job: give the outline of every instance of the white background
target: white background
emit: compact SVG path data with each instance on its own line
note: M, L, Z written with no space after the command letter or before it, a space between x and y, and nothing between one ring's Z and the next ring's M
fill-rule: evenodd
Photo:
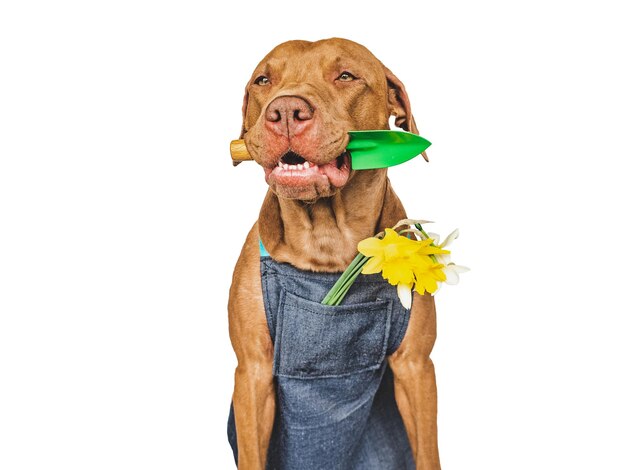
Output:
M472 267L459 284L438 294L438 340L433 356L437 368L440 404L440 451L445 469L625 469L625 337L624 142L625 117L624 24L616 2L253 2L53 2L5 1L0 8L0 469L234 469L225 431L235 363L228 339L226 305L231 273L246 233L257 216L265 188L261 170L251 163L231 167L227 144L240 133L243 88L257 62L275 45L285 40L348 37L365 45L406 83L420 132L432 142L429 165L417 159L389 172L411 217L435 220L440 234L461 227L453 255L457 262Z

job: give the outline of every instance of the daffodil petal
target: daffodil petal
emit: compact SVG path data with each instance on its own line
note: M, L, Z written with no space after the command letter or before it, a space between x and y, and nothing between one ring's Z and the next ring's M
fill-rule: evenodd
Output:
M382 276L389 281L392 285L396 285L400 283L408 284L412 283L414 276L411 266L407 264L404 260L396 260L392 261L385 261L382 267Z
M450 254L446 253L447 254L437 254L435 255L438 260L441 264L447 265L451 263L451 258Z
M439 246L444 247L450 246L455 239L458 238L459 234L460 233L458 228L448 235L444 241L444 242Z
M420 224L420 225L423 224L433 223L435 222L426 220L406 219L401 219L393 228L394 230L401 226L412 226Z
M382 270L383 262L384 262L383 258L378 256L374 256L367 261L364 266L362 270L362 274L373 274L378 273Z
M377 256L381 255L384 246L381 240L375 237L370 237L359 242L357 248L359 252L366 256Z
M450 251L448 250L441 249L440 247L432 246L428 246L420 249L420 253L425 254L450 254Z
M405 238L407 237L402 237L394 230L390 228L387 228L383 231L385 232L383 240L384 240L384 243L391 243L395 242L399 239L401 238Z
M407 309L411 309L412 299L412 293L411 286L407 284L397 284L397 290L398 296L402 305Z
M444 269L444 270L446 277L446 278L445 282L450 285L454 285L458 284L459 280L459 276L455 269L454 269L449 266Z
M445 270L444 272L444 268L441 264L437 269L434 269L432 273L432 277L437 281L446 281L447 277Z
M458 273L464 273L470 271L470 268L468 267L463 266L454 264L453 263L448 265L451 267Z
M424 295L425 291L424 287L420 281L419 280L415 283L414 290L419 293L417 294Z
M429 277L424 277L423 281L422 281L426 290L430 293L434 293L437 289L437 282L433 279Z

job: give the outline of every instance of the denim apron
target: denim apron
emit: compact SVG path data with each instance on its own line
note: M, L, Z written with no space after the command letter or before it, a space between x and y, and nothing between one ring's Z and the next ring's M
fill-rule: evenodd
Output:
M266 317L274 347L273 373L275 378L276 414L267 459L267 470L399 470L416 468L404 425L395 402L393 377L386 358L398 348L405 334L410 314L400 303L395 288L379 275L360 275L340 306L327 306L320 303L341 274L302 271L289 264L276 262L270 257L261 244L261 278ZM234 415L237 411L231 406L228 427L228 438L237 462L237 447Z

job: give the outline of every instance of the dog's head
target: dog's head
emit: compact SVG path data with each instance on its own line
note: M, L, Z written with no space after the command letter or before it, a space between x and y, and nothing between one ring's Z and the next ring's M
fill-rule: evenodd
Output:
M241 134L252 157L264 168L266 180L272 190L280 197L310 201L330 196L348 184L352 174L349 154L346 150L350 130L388 129L389 116L395 116L395 125L407 131L417 133L405 87L400 80L363 46L345 39L332 38L315 42L291 41L278 45L259 63L246 87L243 108L243 125Z

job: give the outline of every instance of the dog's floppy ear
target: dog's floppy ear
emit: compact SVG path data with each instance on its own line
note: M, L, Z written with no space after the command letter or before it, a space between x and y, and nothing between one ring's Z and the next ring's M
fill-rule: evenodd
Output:
M388 104L391 115L395 116L395 125L404 130L419 135L414 118L412 114L410 101L404 85L393 72L383 65L387 82ZM422 155L427 162L428 158L424 151Z
M239 139L243 139L244 135L246 131L245 127L245 123L248 105L249 98L249 94L246 86L246 90L244 96L242 108L242 124L241 131Z
M395 125L406 131L418 134L414 119L412 115L410 101L404 85L393 72L386 67L384 68L387 81L388 101L389 109L391 115L395 116Z

